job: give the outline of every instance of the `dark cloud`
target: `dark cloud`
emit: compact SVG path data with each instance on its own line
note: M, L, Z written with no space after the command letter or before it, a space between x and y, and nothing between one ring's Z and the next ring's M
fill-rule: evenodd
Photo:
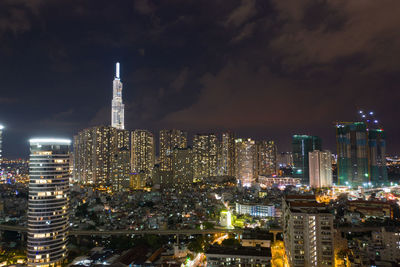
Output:
M129 129L143 128L155 131L165 127L180 127L192 132L231 129L240 135L276 139L281 150L290 150L290 136L295 132L321 135L327 148L335 150L332 123L338 120L355 120L357 108L374 109L388 132L388 150L392 153L400 149L400 144L394 137L400 133L397 120L400 77L400 37L398 33L400 2L393 0L374 1L314 0L289 1L283 0L233 0L195 1L181 0L161 1L145 0L123 1L94 0L84 1L2 0L0 4L0 69L1 89L0 121L7 126L4 142L6 155L17 156L26 152L26 140L33 135L72 135L81 129L90 126L110 123L111 88L115 62L120 60L126 110L126 124Z

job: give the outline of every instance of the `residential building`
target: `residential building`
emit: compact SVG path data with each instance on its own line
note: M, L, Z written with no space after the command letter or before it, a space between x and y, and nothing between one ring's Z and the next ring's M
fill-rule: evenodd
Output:
M217 138L215 134L209 133L211 134L196 134L193 139L193 165L194 179L199 181L211 176L218 176L217 169L217 160L218 142Z
M131 172L130 161L131 157L130 156L130 151L125 146L114 152L112 160L111 169L112 192L118 192L125 191L129 188Z
M309 168L310 182L310 186L314 188L328 187L332 187L332 153L329 151L323 151L315 150L309 153Z
M282 208L283 211L282 216L284 241L286 253L290 266L297 267L309 266L329 267L334 265L334 250L333 241L334 237L333 222L334 217L324 204L316 202L315 196L301 195L292 196L288 195L283 199Z
M233 248L229 247L211 246L205 253L207 260L207 266L214 267L224 266L228 265L233 266L246 266L250 267L263 266L267 267L271 266L271 249L267 247L246 247L242 246Z
M235 137L233 133L231 132L227 132L222 134L222 140L220 146L220 151L218 159L219 161L219 175L224 176L235 176Z
M278 167L289 167L293 166L293 153L291 152L282 152L277 154L277 163Z
M107 126L96 126L94 127L85 129L79 132L74 138L74 169L73 171L74 179L83 184L92 184L103 188L108 187L112 184L112 164L115 153L119 151L123 148L130 149L130 132L126 130L119 130L113 127Z
M172 152L174 148L187 148L187 132L180 130L174 129L170 130L164 129L159 132L159 155L160 165L161 171L172 171Z
M274 141L257 141L256 144L257 167L257 176L259 175L270 176L275 175L277 172L277 149L276 145Z
M154 137L152 133L146 130L134 130L131 135L131 160L132 172L135 173L143 172L147 174L151 174L155 164L155 150Z
M173 182L174 186L179 187L185 187L190 186L193 182L192 149L189 147L186 148L175 148L172 153L173 173Z
M70 140L58 139L30 139L30 151L29 174L30 178L29 187L28 210L28 233L27 250L28 266L61 266L67 255L67 250L69 219L69 166Z
M235 140L236 154L236 179L240 182L241 186L245 186L246 187L250 186L254 184L257 178L257 171L256 173L257 164L256 145L254 140L250 139L242 139L240 138Z

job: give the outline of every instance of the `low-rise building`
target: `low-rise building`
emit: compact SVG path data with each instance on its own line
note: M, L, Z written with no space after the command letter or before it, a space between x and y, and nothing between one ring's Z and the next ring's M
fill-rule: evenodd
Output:
M275 217L275 206L273 205L269 205L253 203L236 203L236 213L239 214L247 214L251 216L258 217Z
M235 266L244 266L253 267L260 266L266 267L271 266L271 249L266 247L233 247L235 248L228 247L212 246L205 252L207 260L207 266L212 267L216 267L228 265Z

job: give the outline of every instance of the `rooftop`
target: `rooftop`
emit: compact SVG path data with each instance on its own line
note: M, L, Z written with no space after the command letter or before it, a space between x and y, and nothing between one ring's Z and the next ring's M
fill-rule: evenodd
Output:
M204 253L207 254L230 255L239 256L245 256L266 257L271 257L271 250L270 248L260 247L245 247L241 246L233 248L224 247L216 246L212 246Z

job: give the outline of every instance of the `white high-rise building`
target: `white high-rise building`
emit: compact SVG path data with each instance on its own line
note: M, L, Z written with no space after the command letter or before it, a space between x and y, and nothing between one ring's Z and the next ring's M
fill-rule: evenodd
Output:
M68 230L69 220L69 166L70 140L58 139L30 139L30 151L29 174L30 178L29 187L28 210L28 231L27 252L28 266L46 266L50 267L61 266L67 255Z
M309 164L310 186L314 188L328 187L332 186L332 153L329 151L323 151L315 150L309 153Z
M116 75L113 82L113 92L112 107L112 111L111 126L114 127L118 129L124 129L124 105L122 101L122 90L123 86L121 81L120 78L120 64L116 62Z
M333 223L334 216L324 204L316 202L314 195L288 195L283 199L282 210L283 232L285 248L289 266L298 267L327 267L334 266L334 244L333 237L334 232Z

